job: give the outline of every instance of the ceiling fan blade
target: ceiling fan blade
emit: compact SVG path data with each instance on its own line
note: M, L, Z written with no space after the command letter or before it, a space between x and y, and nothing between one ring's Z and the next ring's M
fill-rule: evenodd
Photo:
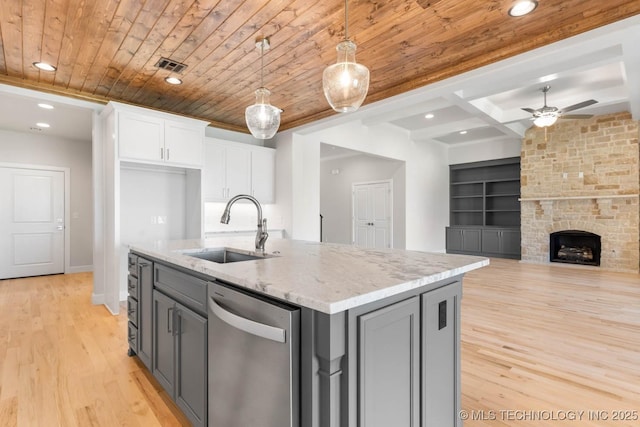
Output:
M531 108L520 108L523 110L532 114L535 113L536 110L535 110Z
M563 115L558 118L565 119L586 119L594 117L592 116L594 115L586 114L575 114L571 115Z
M572 111L589 106L598 102L598 101L592 99L590 100L584 101L580 103L569 106L559 111L559 114L562 114L566 112Z

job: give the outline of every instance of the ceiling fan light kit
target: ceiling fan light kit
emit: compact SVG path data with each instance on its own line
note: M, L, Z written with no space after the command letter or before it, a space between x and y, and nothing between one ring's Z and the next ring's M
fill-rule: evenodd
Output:
M537 127L547 127L552 126L556 122L558 118L573 119L585 119L593 117L593 115L587 114L569 115L565 115L565 113L595 104L597 101L592 99L575 104L562 109L547 105L547 94L551 87L547 84L542 90L544 97L544 106L538 109L526 108L521 109L532 114L533 115L532 120Z
M538 7L538 1L534 0L519 0L513 4L513 6L509 9L508 14L513 17L518 17L526 15L530 13Z
M358 64L355 59L356 44L348 39L348 5L346 0L345 1L345 29L344 40L337 45L337 62L327 67L323 73L323 90L326 98L331 107L336 111L342 113L355 111L359 108L366 97L368 91L370 74L368 68L362 64Z
M263 76L264 62L263 64L264 51L270 49L270 43L267 37L256 39L256 47L261 51L261 87L255 91L256 103L246 108L245 113L245 118L247 126L253 136L258 139L271 139L276 133L280 124L280 115L282 110L270 104L270 91L264 87Z

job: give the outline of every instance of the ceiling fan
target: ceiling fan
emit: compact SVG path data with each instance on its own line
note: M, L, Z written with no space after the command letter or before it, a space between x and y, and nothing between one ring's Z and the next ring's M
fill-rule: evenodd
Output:
M567 115L565 113L589 106L598 102L598 101L592 99L585 101L560 109L553 107L547 105L547 93L550 89L550 85L546 85L542 90L544 97L544 106L538 109L526 108L521 109L532 114L533 115L532 119L537 127L547 127L553 125L558 118L569 119L584 119L593 117L593 115L585 114L579 114Z

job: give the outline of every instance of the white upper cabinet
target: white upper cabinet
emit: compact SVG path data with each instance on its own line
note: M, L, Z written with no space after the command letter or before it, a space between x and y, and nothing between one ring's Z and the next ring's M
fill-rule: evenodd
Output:
M225 202L237 194L246 194L253 195L261 203L272 203L276 200L274 196L275 176L275 150L273 149L246 144L223 141L205 137L205 163L203 169L203 201L208 202Z
M108 104L114 109L117 115L115 134L117 139L118 152L120 160L127 160L144 163L165 164L195 168L201 168L203 163L204 138L206 122L132 106L112 102Z
M164 157L166 162L187 165L203 166L204 137L204 127L195 126L179 122L166 121L164 125L164 146L165 150Z
M252 189L251 194L262 203L275 203L275 156L276 150L263 147L255 147L252 151L251 163L252 171L251 183Z
M118 116L119 121L118 128L118 137L119 157L129 159L138 159L147 160L160 159L164 145L164 125L161 119L138 114L127 113L123 113Z

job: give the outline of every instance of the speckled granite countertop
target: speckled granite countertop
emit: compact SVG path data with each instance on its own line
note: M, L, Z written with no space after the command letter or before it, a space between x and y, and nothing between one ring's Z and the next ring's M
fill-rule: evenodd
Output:
M224 247L252 254L254 250L254 237L220 237L200 240L161 241L153 243L130 244L131 250L249 289L301 306L330 314L336 313L420 287L429 290L429 285L444 279L454 277L489 264L489 259L480 257L400 250L395 249L381 250L362 249L353 246L283 239L269 239L266 244L266 254L276 256L259 260L220 264L185 255L184 251L195 252Z

